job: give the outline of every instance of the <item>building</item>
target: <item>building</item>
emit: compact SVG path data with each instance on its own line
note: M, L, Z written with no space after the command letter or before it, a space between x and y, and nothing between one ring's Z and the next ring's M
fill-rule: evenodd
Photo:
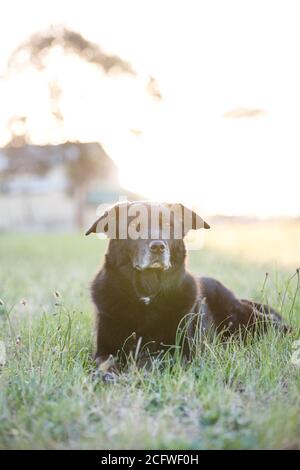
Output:
M117 167L99 143L89 143L68 142L58 145L48 145L42 146L27 144L19 146L8 145L0 150L0 231L55 231L80 229L88 225L94 219L97 207L103 203L112 203L118 201L120 197L126 197L130 200L140 199L140 196L125 190L120 186Z

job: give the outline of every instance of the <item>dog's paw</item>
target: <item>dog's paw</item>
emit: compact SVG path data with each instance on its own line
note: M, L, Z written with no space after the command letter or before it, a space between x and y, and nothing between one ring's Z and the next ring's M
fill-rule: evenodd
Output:
M106 373L102 373L102 381L106 384L115 384L117 380L117 375L115 373L111 372L104 372Z
M100 357L96 358L96 368L93 372L92 379L96 381L101 381L105 383L115 383L117 379L117 373L115 365L115 360L113 356L114 355L109 355L104 361L102 357Z
M106 384L112 384L116 383L117 379L117 374L113 372L109 372L107 371L103 372L98 368L92 372L92 381L96 383L103 382Z

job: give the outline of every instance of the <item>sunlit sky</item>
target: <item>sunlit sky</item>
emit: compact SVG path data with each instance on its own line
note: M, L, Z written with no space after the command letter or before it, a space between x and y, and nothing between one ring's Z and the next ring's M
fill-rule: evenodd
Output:
M106 77L89 64L79 65L79 60L53 54L49 70L43 73L49 78L58 80L63 89L62 104L65 120L63 128L59 129L50 118L46 84L37 73L30 70L0 82L0 145L4 145L9 137L6 128L7 117L14 114L27 114L32 140L36 143L57 142L66 139L98 140L119 166L121 182L125 187L156 200L163 199L199 205L204 214L217 213L263 216L299 214L300 131L300 3L296 0L182 0L178 1L112 0L58 0L2 0L1 5L0 28L0 76L4 74L7 59L14 48L31 34L55 24L61 24L78 31L87 38L96 42L107 52L117 54L130 62L138 74L137 78L126 76ZM155 76L164 99L157 103L144 92L149 76ZM230 118L223 115L237 108L260 109L264 111L261 116L249 118Z

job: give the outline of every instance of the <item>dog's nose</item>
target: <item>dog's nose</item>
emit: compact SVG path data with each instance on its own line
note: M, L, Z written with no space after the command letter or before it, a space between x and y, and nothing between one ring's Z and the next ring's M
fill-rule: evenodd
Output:
M151 252L157 254L162 253L165 251L166 247L166 245L164 241L159 240L155 240L151 242L149 246Z

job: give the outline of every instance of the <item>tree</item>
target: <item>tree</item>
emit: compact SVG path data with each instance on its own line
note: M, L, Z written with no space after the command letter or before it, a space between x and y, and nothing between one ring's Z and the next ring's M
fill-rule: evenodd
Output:
M31 64L38 69L41 70L47 67L47 56L51 49L55 47L60 47L66 54L71 53L75 54L85 61L97 65L107 73L114 71L118 73L128 73L132 75L136 75L136 73L130 64L126 61L115 55L111 55L104 52L99 45L84 38L80 33L67 29L63 27L55 26L43 32L36 33L30 36L29 39L20 44L12 53L8 62L8 71L18 71Z
M53 48L59 48L66 55L73 54L86 62L94 64L107 74L115 73L120 74L129 74L134 77L138 74L129 63L118 56L105 53L99 45L85 38L79 33L60 26L54 26L47 30L33 34L13 51L9 59L7 70L8 74L19 72L29 67L33 67L38 71L42 71L48 67L49 54ZM70 185L76 206L76 225L81 225L83 218L84 200L87 188L91 182L102 175L103 169L99 160L99 155L95 156L92 152L83 152L77 160L70 163L68 173L70 180ZM11 118L10 128L12 137L8 147L30 144L30 136L26 124L27 116ZM48 80L49 101L51 105L50 111L57 124L61 125L64 121L63 113L60 105L62 92L60 85L53 77ZM157 102L162 99L158 84L154 77L149 77L149 81L145 91ZM45 170L47 163L43 165L38 161L37 171ZM11 164L10 169L14 168L18 165ZM15 153L11 152L11 159Z
M113 72L133 75L137 74L129 63L118 56L105 53L99 45L84 38L80 33L61 27L55 26L43 32L35 33L17 47L10 56L7 69L8 74L19 72L27 67L32 66L40 71L48 67L47 60L52 48L60 48L64 54L75 54L86 62L94 64L108 74ZM77 226L81 228L83 220L84 202L87 189L90 183L98 177L104 176L105 169L99 157L99 152L86 151L86 145L80 149L79 158L68 163L67 167L70 184L69 190L75 200L75 218ZM26 126L26 116L15 116L10 118L8 124L11 134L11 140L7 146L10 159L10 164L3 176L8 177L17 173L20 168L19 153L13 151L13 147L19 147L31 143ZM48 81L49 98L51 105L51 114L56 120L58 125L64 121L64 117L60 107L61 89L58 82L52 79ZM51 169L51 162L43 161L46 154L41 152L41 156L38 160L29 158L27 151L27 163L38 175Z

